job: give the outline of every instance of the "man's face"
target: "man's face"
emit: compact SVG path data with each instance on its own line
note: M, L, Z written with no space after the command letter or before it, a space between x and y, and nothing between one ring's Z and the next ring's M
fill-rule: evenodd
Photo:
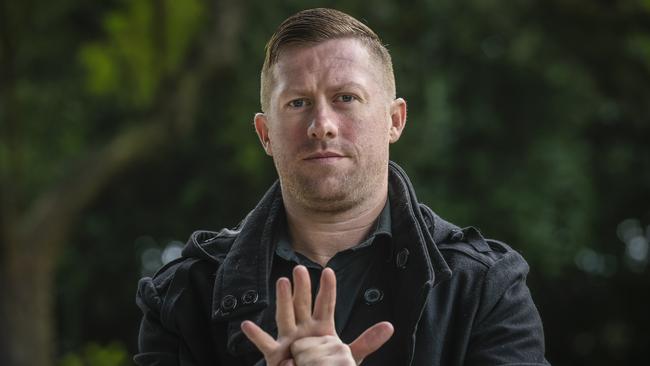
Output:
M310 46L297 46L284 49L272 70L273 81L267 113L255 115L255 127L266 152L273 157L285 196L313 209L329 211L344 210L375 194L386 187L389 144L399 139L406 117L406 105L402 99L392 99L386 86L382 68L363 43L354 39L336 39Z

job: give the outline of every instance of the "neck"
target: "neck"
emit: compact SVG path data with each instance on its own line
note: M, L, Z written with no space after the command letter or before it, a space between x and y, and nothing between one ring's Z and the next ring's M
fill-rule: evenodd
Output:
M310 210L303 206L297 205L294 201L285 198L284 203L287 216L288 229L291 235L293 249L324 267L335 254L355 246L368 236L373 227L376 220L384 207L387 197L387 188L362 204L356 205L344 211L336 212L327 212Z

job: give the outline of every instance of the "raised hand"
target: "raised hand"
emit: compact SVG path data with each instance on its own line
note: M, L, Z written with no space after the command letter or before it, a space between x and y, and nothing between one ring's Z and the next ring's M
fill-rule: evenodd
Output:
M342 342L335 331L334 312L336 301L336 279L333 271L327 268L322 271L319 290L312 313L311 294L311 283L307 269L303 266L295 266L293 273L294 284L293 295L290 281L286 278L280 278L276 284L276 320L278 327L278 338L275 339L252 322L246 320L242 324L242 330L263 354L268 366L339 365L359 365L363 359L383 345L393 335L393 326L388 322L383 322L373 325L348 346Z

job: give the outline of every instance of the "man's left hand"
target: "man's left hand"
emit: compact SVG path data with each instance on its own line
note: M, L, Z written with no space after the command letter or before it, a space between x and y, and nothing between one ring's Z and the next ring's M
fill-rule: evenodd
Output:
M282 278L278 281L277 291L276 320L278 327L278 340L274 339L251 321L242 322L242 329L244 333L264 355L269 365L296 366L338 365L345 366L359 365L368 356L384 344L393 335L393 326L388 322L381 322L369 328L348 346L335 333L334 314L336 299L336 280L334 272L330 268L323 269L320 287L312 313L311 306L311 285L307 269L303 266L296 266L293 273L294 281L293 297L291 297L289 280Z

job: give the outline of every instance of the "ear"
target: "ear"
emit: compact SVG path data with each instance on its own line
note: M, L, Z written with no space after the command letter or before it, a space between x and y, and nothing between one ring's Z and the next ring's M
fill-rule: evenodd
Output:
M268 121L266 115L263 113L256 113L254 117L254 124L256 132L261 143L267 155L272 156L272 150L268 130Z
M407 108L406 101L402 98L397 98L391 102L390 110L391 122L391 126L389 131L390 139L390 144L398 141L404 128L406 123L407 113Z

